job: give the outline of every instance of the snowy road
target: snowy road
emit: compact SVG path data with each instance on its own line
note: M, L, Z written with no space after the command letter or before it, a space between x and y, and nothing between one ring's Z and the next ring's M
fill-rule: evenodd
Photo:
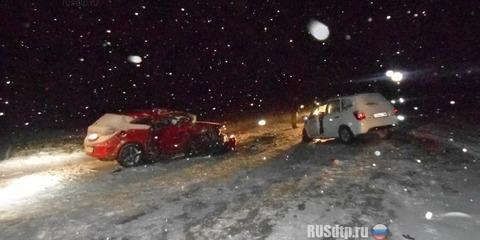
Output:
M301 129L292 130L286 121L277 122L267 118L268 125L262 127L246 124L237 126L234 130L241 144L238 151L220 156L209 156L184 159L118 171L115 162L101 162L87 157L80 152L59 154L39 153L32 156L0 162L0 239L307 239L307 224L340 224L348 226L372 226L378 223L386 224L392 232L392 239L477 239L480 234L480 163L480 134L467 127L455 127L439 123L417 124L399 130L392 139L384 141L373 138L361 139L351 146L333 142L301 144ZM427 212L431 212L433 217L426 219Z

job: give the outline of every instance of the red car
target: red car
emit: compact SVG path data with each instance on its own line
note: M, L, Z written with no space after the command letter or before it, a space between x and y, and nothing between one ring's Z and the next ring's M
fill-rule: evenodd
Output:
M227 150L233 150L236 142L234 136L227 137L222 131L226 128L218 123L196 121L196 116L192 114L180 111L174 111L163 109L152 109L139 111L123 114L117 114L107 113L100 118L88 128L87 136L84 141L84 149L87 154L101 160L111 160L116 159L122 166L127 167L139 165L147 162L147 160L154 160L168 158L180 155L188 156L206 153L216 153Z

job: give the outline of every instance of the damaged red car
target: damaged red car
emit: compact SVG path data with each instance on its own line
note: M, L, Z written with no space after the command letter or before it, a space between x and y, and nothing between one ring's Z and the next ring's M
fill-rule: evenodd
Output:
M198 121L195 115L186 112L161 109L151 109L118 114L109 113L105 114L89 127L84 142L84 149L87 154L101 160L117 160L119 164L125 167L135 166L149 162L181 156L190 156L211 153L218 153L235 149L236 140L233 135L228 136L224 133L225 127L219 123Z

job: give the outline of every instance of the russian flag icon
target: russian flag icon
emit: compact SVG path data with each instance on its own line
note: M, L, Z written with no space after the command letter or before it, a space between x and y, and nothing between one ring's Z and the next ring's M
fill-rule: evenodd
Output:
M388 227L382 224L376 224L371 230L371 234L373 239L376 240L386 240L388 236L389 232Z

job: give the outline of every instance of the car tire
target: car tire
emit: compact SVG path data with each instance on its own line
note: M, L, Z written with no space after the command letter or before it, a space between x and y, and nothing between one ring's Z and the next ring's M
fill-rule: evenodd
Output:
M117 159L117 161L121 166L126 167L132 167L140 165L144 162L144 154L143 150L139 144L133 143L126 143L120 150Z
M345 126L341 126L338 133L339 135L339 139L344 143L348 144L352 143L355 139L355 137L353 133L352 132L349 127Z
M309 137L307 131L306 133L305 127L302 132L302 142L307 143L312 141L312 138Z

